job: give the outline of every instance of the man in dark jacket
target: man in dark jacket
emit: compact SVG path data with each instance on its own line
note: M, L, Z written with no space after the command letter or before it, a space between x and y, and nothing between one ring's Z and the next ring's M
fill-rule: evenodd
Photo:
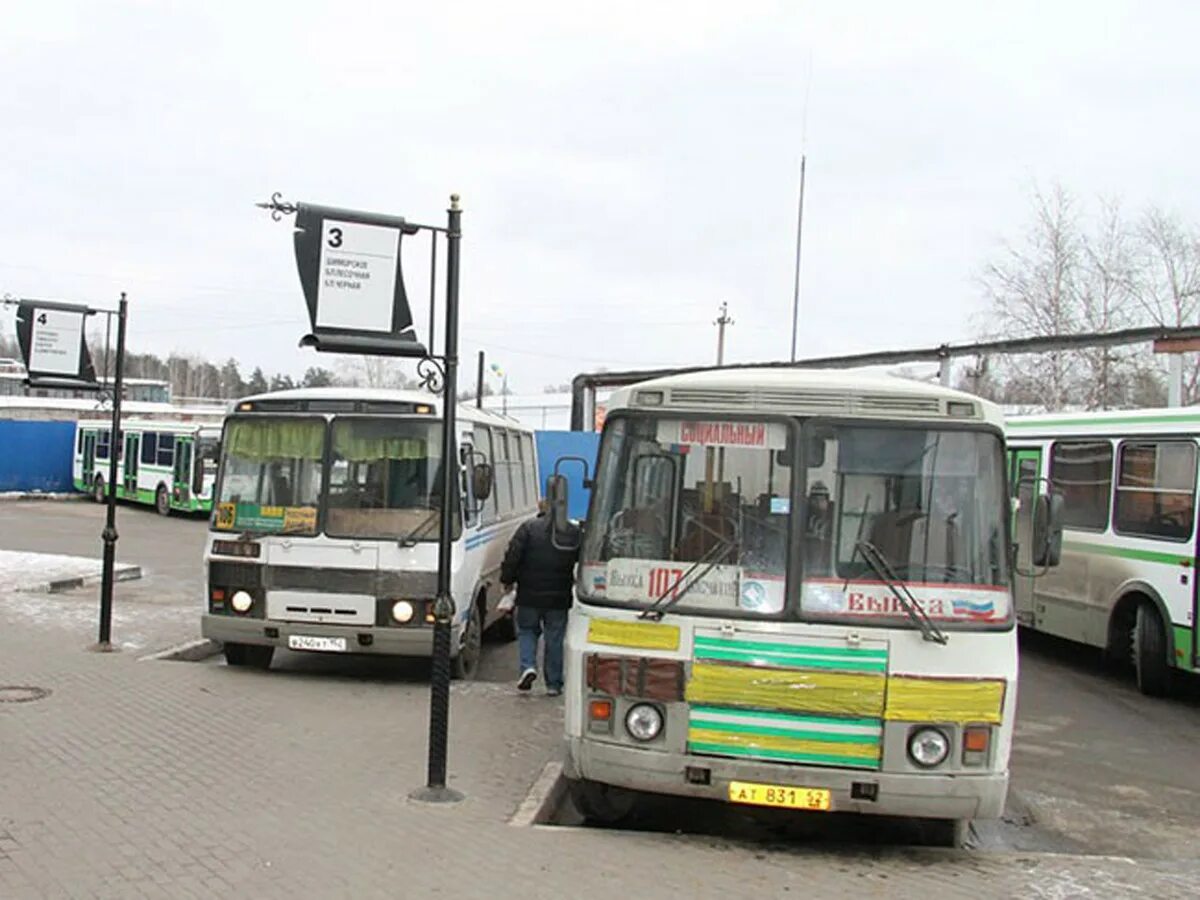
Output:
M512 538L501 568L501 580L506 592L517 586L515 617L518 633L521 671L517 687L522 691L529 691L537 677L537 647L539 637L544 634L544 660L547 695L560 696L563 686L563 644L569 609L572 602L573 574L579 549L565 550L555 547L551 538L550 518L542 503L537 517L522 524Z

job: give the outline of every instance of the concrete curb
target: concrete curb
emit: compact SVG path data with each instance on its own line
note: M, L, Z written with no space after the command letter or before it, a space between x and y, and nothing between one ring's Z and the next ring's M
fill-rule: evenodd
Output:
M102 575L79 576L47 582L29 587L19 588L23 592L60 593L81 588L100 584L102 580ZM114 582L122 582L136 580L142 578L142 571L139 566L125 566L114 568Z
M552 820L554 812L561 803L566 793L566 781L562 776L562 764L558 762L551 762L546 765L517 810L509 820L509 824L520 827L527 827L547 824Z
M196 662L205 660L221 652L222 646L219 642L204 638L185 642L155 653L140 657L138 661L149 661L166 660Z

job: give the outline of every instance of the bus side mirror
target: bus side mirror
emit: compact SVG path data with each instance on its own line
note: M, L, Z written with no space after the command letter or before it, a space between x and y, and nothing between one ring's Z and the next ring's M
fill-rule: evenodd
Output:
M578 548L580 541L580 530L569 521L568 510L569 487L565 475L554 474L547 479L546 492L546 500L550 521L552 542L558 549L571 550Z
M1036 500L1033 512L1032 561L1035 566L1044 567L1053 567L1058 565L1061 561L1064 500L1060 493L1042 494Z
M203 457L197 457L194 462L193 481L192 488L193 494L198 495L203 492L204 475L203 466Z
M472 490L476 501L481 502L489 499L494 485L494 474L492 466L485 462L476 462L472 468Z

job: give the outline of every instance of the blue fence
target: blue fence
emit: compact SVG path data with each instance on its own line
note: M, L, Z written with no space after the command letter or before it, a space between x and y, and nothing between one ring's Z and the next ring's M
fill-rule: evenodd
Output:
M569 486L568 516L581 520L586 517L591 491L583 485L585 474L584 466L577 461L563 459L567 457L581 457L587 461L587 478L594 477L600 437L599 433L563 431L539 431L535 433L539 463L539 473L543 494L547 478L554 473L556 462L563 461L558 471L567 477Z
M20 491L63 492L72 490L72 466L75 426L74 422L48 421L0 420L0 491Z

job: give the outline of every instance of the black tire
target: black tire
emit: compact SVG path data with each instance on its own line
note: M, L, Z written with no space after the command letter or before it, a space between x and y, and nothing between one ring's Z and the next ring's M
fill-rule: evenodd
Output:
M472 603L471 610L461 641L458 653L452 658L452 677L459 680L473 680L477 675L482 652L482 620L478 603Z
M932 844L955 849L964 849L967 845L970 834L970 819L945 819L931 820L929 834Z
M95 502L103 504L106 500L105 482L102 476L96 476L93 483L92 490L92 496Z
M166 486L160 485L156 491L155 505L156 511L163 516L171 516L170 496Z
M1156 608L1148 602L1143 602L1138 608L1133 634L1133 653L1137 684L1140 691L1147 696L1164 696L1169 690L1170 674L1165 625Z
M489 630L489 636L494 639L501 642L511 642L517 639L517 629L515 615L515 611L510 611L494 622Z
M582 780L568 780L568 792L575 809L589 822L607 825L617 825L629 819L635 809L637 797L635 792L597 782Z
M225 643L222 648L227 664L231 666L253 668L265 670L269 669L273 656L274 646L253 645L230 643Z

